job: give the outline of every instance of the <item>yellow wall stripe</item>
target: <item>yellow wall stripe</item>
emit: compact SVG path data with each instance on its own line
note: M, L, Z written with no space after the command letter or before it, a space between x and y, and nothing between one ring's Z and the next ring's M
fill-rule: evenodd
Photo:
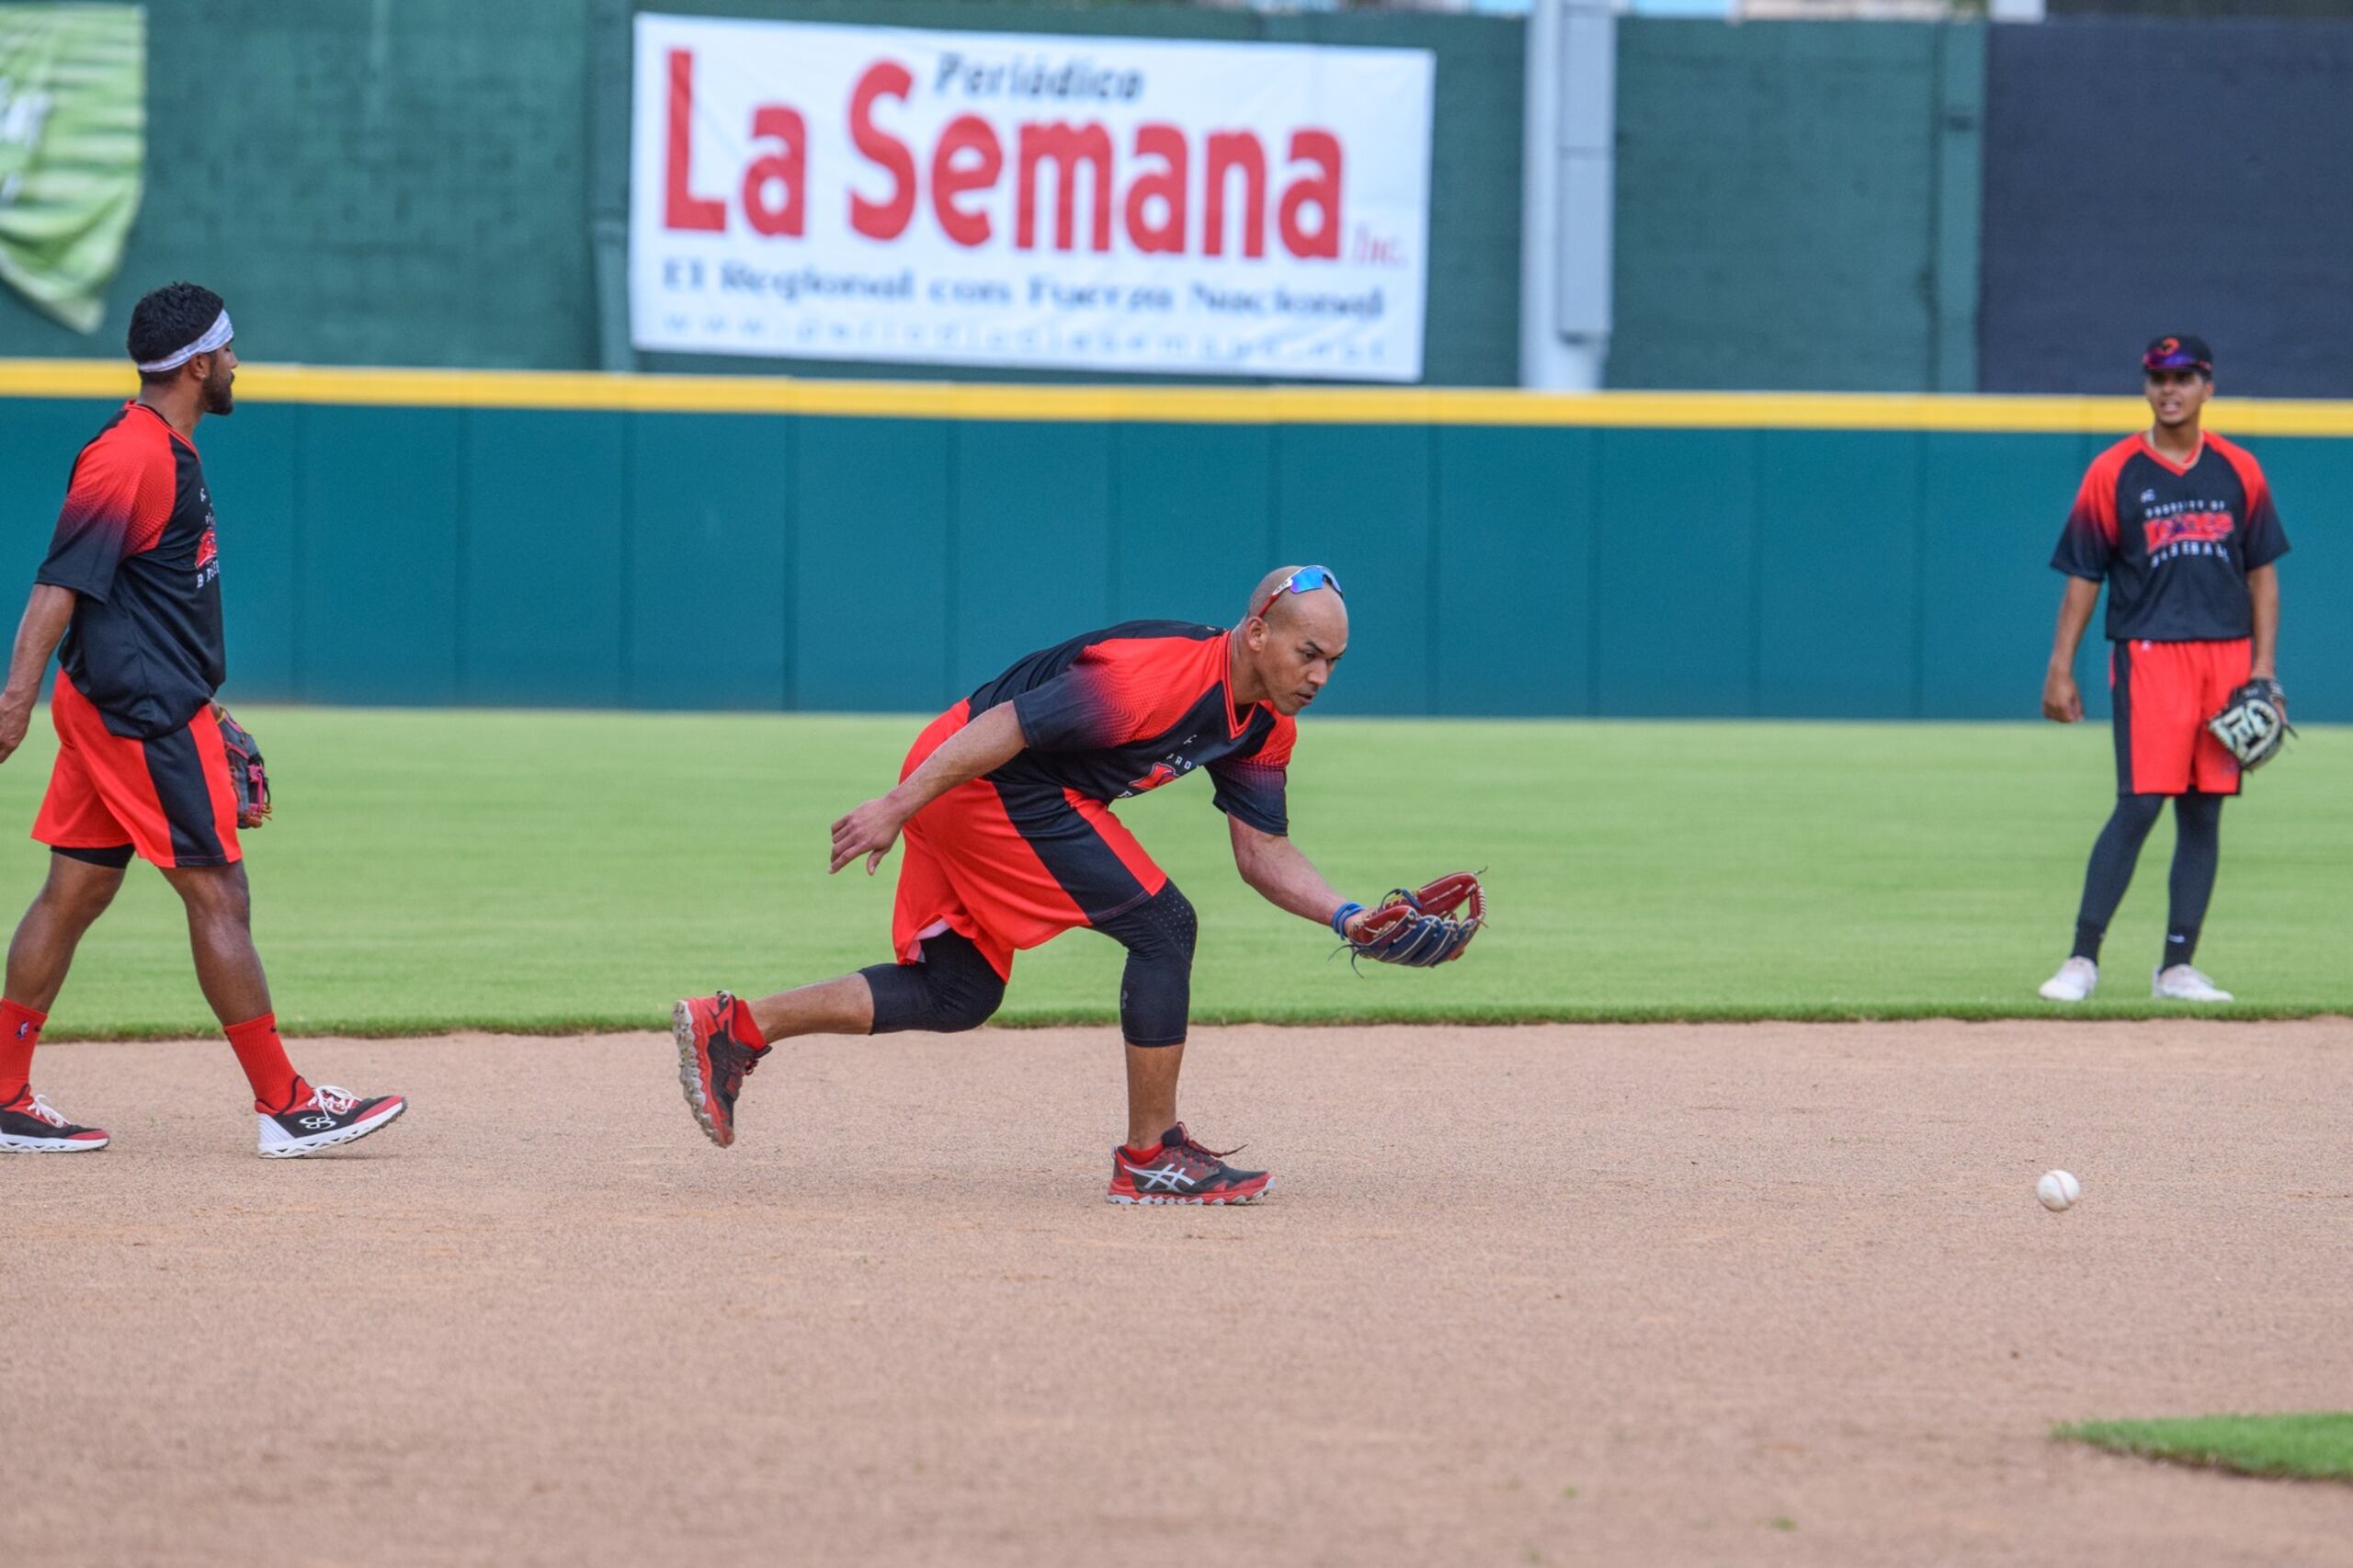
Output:
M1334 424L2122 433L2146 423L2140 399L1939 394L1612 392L1574 395L1480 389L1030 385L529 371L321 368L252 364L239 370L239 394L256 401L344 405L710 413L757 413L1020 421L1091 421L1226 424ZM103 360L0 360L0 398L113 398L130 395L137 384L130 369ZM2229 399L2218 403L2213 425L2233 434L2353 437L2353 402Z

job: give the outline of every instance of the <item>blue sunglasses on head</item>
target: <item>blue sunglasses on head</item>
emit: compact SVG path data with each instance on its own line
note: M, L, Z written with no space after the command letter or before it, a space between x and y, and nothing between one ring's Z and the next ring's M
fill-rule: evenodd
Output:
M1285 593L1302 594L1327 587L1345 597L1344 589L1330 568L1319 564L1302 567L1286 577L1255 613L1262 619Z

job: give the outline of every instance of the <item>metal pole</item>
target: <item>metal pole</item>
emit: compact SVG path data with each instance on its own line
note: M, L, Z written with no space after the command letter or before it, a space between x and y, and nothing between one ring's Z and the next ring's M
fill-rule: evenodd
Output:
M1523 192L1520 377L1523 387L1592 391L1603 385L1612 324L1612 229L1614 199L1616 19L1612 0L1534 0L1527 24Z

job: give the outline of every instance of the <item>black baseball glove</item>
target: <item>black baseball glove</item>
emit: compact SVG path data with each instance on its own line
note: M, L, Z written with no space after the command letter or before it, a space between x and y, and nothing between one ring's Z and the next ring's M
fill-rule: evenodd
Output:
M1459 958L1484 922L1484 895L1474 873L1459 872L1444 876L1417 890L1396 889L1369 912L1357 903L1345 904L1331 922L1356 958L1417 967L1432 967ZM1361 915L1353 936L1347 925Z
M237 806L237 824L242 830L260 827L272 811L269 786L263 757L253 736L222 705L215 703L212 710L221 730Z
M2295 733L2285 718L2286 699L2277 680L2259 676L2242 685L2232 693L2223 710L2208 722L2207 728L2237 758L2243 769L2252 771L2279 754L2286 737Z

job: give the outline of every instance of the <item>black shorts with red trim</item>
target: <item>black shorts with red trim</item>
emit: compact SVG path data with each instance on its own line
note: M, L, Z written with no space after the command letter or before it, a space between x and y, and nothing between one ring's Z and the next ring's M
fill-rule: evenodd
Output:
M1166 877L1105 802L1046 784L1004 784L982 778L957 787L937 799L907 824L893 917L893 949L900 962L918 962L925 937L953 929L972 941L1001 978L1009 978L1014 952L1037 946L1069 929L1093 926L1139 906L1168 884ZM903 778L967 722L968 706L961 702L925 729L903 767Z
M133 850L142 858L166 869L227 865L241 859L235 799L222 736L208 705L185 726L158 737L142 739L116 735L70 678L61 674L55 682L51 709L60 747L31 837L67 853Z

